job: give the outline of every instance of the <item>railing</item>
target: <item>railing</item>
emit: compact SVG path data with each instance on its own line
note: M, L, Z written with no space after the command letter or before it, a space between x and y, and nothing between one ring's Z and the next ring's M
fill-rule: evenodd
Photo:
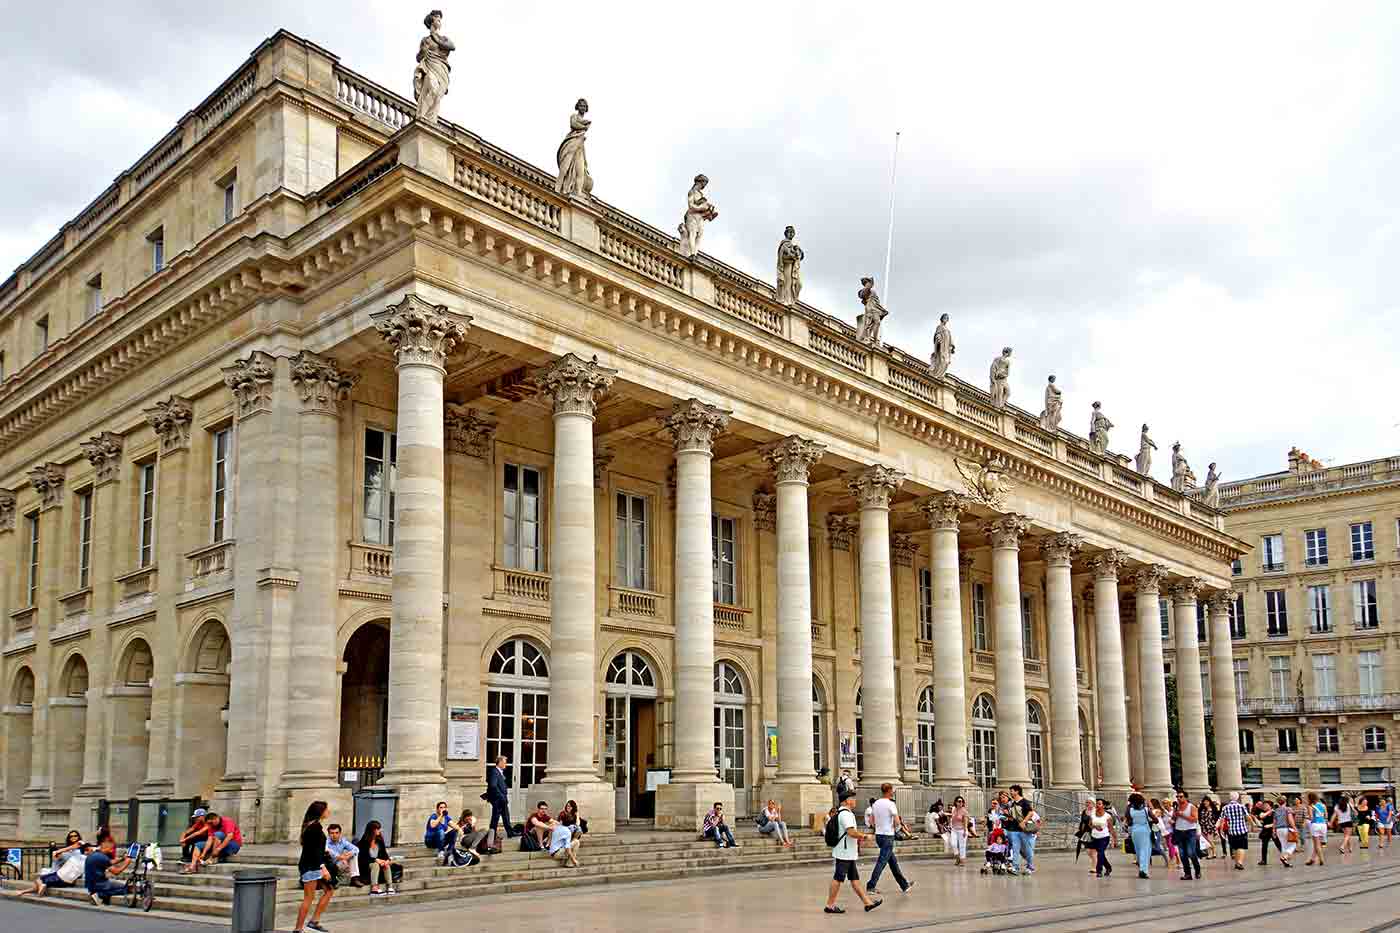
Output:
M398 164L398 149L394 147L382 151L376 156L370 157L363 161L354 173L348 173L326 188L320 196L326 209L333 208L367 188L375 181L386 174Z
M1400 458L1392 457L1356 463L1237 482L1220 486L1223 500L1241 500L1259 497L1275 498L1288 495L1292 492L1314 494L1324 489L1362 485L1394 478L1395 474L1400 473Z
M718 286L716 290L716 303L720 309L762 329L781 336L784 330L782 313L733 290Z
M680 288L683 284L682 266L657 252L621 237L605 229L600 232L600 249L603 254L623 265L675 288Z
M153 564L125 574L117 578L117 582L120 588L120 599L127 600L149 595L155 593L157 588L157 566Z
M1089 683L1089 679L1087 670L1081 667L1076 667L1077 680L1081 686L1087 687Z
M392 577L393 563L393 548L374 544L359 542L355 542L350 544L351 550L351 574L374 579L387 581Z
M919 662L932 662L933 656L933 647L932 642L920 640L917 643L917 657Z
M183 136L177 127L167 141L163 141L154 152L139 164L134 173L133 188L134 192L139 192L148 186L179 158L183 151Z
M75 224L78 234L79 240L84 239L106 220L116 210L120 202L120 186L114 185L96 199L76 220Z
M1114 482L1118 485L1135 493L1142 494L1142 479L1140 475L1119 467L1114 467Z
M1091 473L1099 474L1099 461L1093 457L1074 447L1067 448L1067 460L1073 466Z
M1016 439L1047 454L1053 454L1054 450L1053 438L1038 428L1022 422L1018 421L1015 426Z
M995 655L989 651L978 651L974 650L973 655L974 669L991 670L995 670Z
M256 63L252 63L241 73L235 76L223 92L198 111L197 138L202 139L225 121L243 105L251 97L256 86L257 70Z
M994 409L982 403L963 394L959 393L956 397L956 414L995 429L999 427L999 415Z
M1041 675L1044 673L1044 665L1040 660L1030 659L1023 659L1024 670L1026 674Z
M809 331L809 348L818 354L861 372L865 372L868 356L866 352L859 350L832 336L814 328Z
M811 638L813 646L822 647L826 647L826 626L821 623L813 622L811 625Z
M713 622L716 627L737 631L745 628L745 618L751 611L747 609L735 606L715 603L713 609Z
M931 404L937 404L936 390L933 383L901 368L891 367L889 372L891 385Z
M494 173L463 158L457 158L454 178L457 184L474 195L507 211L555 232L561 229L561 208L558 204L534 194L522 186L499 177Z
M1326 697L1303 697L1302 702L1302 711L1308 713L1339 713L1383 710L1400 708L1400 693L1341 695Z
M1296 697L1283 699L1268 697L1259 697L1238 700L1238 710L1240 715L1257 717L1275 715L1286 716L1299 714L1302 710L1302 700Z
M657 618L661 615L660 608L660 595L652 592L627 588L611 587L609 592L611 597L610 614L636 616L651 619Z
M397 96L376 86L362 77L336 68L336 99L351 108L367 115L396 130L413 120L414 112L399 102Z
M549 574L512 568L494 567L495 594L514 599L520 599L538 602L547 602L551 599L550 587L551 579Z
M211 575L228 572L233 570L234 540L225 540L188 553L186 557L189 564L189 576L196 583Z

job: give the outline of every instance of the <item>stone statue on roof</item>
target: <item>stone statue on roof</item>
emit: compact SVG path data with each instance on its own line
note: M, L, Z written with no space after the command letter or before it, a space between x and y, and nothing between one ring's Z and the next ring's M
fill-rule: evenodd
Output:
M455 47L451 40L441 34L442 10L433 10L423 20L430 33L421 40L413 80L414 97L417 104L415 119L432 124L437 123L442 98L447 95L450 81L450 68L447 59Z
M698 254L705 224L717 218L718 214L717 209L704 193L709 179L703 174L698 174L694 179L692 186L687 195L687 207L682 221L678 228L680 239L679 250L681 255L689 257Z
M935 331L934 338L934 347L930 362L931 375L936 379L943 379L950 367L955 348L953 336L949 327L949 315L945 313L940 316L940 322Z
M801 264L805 257L805 253L795 239L795 227L790 225L785 228L783 238L779 243L777 249L776 297L779 303L789 306L795 306L799 299L802 286Z
M857 318L857 341L865 345L878 348L880 344L880 333L882 322L888 314L875 290L873 277L866 276L861 279L862 288L857 292L865 310Z

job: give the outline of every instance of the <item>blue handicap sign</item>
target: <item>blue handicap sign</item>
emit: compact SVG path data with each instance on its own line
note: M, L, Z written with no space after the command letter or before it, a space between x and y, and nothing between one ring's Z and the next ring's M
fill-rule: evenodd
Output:
M22 850L19 848L8 848L6 851L6 863L18 867L21 863Z

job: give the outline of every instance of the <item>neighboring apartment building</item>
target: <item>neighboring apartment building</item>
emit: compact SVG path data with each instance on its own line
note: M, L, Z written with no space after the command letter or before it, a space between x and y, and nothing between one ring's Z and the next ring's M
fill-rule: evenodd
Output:
M1233 566L1236 598L1231 627L1244 780L1247 786L1370 789L1390 784L1400 720L1400 554L1400 455L1328 468L1295 449L1289 452L1288 470L1221 485L1221 503L1229 532L1255 548Z

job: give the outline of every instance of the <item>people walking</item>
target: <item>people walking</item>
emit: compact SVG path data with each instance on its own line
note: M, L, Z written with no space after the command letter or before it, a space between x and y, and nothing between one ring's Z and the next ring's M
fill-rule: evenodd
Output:
M1298 826L1291 804L1296 801L1287 797L1280 797L1273 812L1274 820L1274 837L1280 844L1280 860L1285 868L1292 868L1291 860L1299 842Z
M875 894L883 871L888 868L903 893L908 893L915 883L907 880L902 872L895 851L895 832L902 827L908 834L908 828L899 813L895 803L893 785L887 782L881 785L881 797L872 805L875 839L880 852L866 887L867 893Z
M1138 876L1142 879L1148 879L1153 849L1153 832L1154 820L1146 801L1140 793L1134 792L1129 797L1125 813L1125 818L1127 830L1139 868Z
M860 883L857 861L859 844L867 835L858 829L854 808L856 799L855 791L852 787L845 795L832 819L837 822L833 830L828 830L827 841L831 843L833 832L836 838L832 850L834 869L833 879L830 883L824 913L839 914L846 912L836 904L842 882L848 882L861 901L866 912L876 909L883 903L882 899L872 898Z
M1198 815L1197 830L1199 835L1198 844L1200 855L1208 860L1218 857L1223 854L1218 828L1218 822L1220 818L1220 808L1210 795L1203 795L1198 806Z
M1174 812L1173 835L1183 873L1182 880L1200 880L1199 834L1200 811L1192 804L1185 790L1179 790L1177 796L1177 804Z
M1395 808L1390 797L1382 797L1382 802L1376 811L1376 822L1379 839L1378 849L1383 852L1386 850L1391 839L1395 817Z
M1373 812L1368 799L1365 795L1359 795L1354 806L1356 818L1355 823L1357 833L1359 837L1359 847L1364 850L1369 848L1369 839L1373 818Z
M1352 842L1355 818L1355 810L1348 795L1342 794L1339 798L1333 810L1330 827L1342 833L1342 840L1338 845L1338 849L1341 854L1350 854L1353 850Z
M1320 801L1317 792L1309 792L1307 797L1309 805L1309 824L1310 856L1305 865L1310 866L1315 863L1321 866L1325 864L1326 835L1328 823L1327 810L1325 805Z
M330 809L326 801L314 801L307 807L300 836L301 850L298 862L298 871L303 890L303 899L298 911L294 933L303 933L307 929L324 933L325 929L319 921L334 894L334 887L330 870L327 866L328 859L326 850L327 836L321 824L329 815ZM320 895L312 914L312 904L320 890Z
M1242 871L1246 868L1244 862L1248 850L1249 836L1249 811L1241 801L1239 792L1231 792L1229 802L1222 808L1219 822L1235 870Z
M1112 868L1107 859L1108 848L1117 846L1117 835L1115 821L1107 809L1107 800L1098 797L1094 811L1090 818L1091 828L1091 846L1094 850L1096 862L1096 876L1103 878L1111 876Z
M954 799L952 810L948 817L949 825L948 837L952 843L949 847L955 857L955 865L960 868L965 864L968 839L975 831L973 818L968 810L964 796L959 796Z
M1256 814L1254 818L1259 828L1259 838L1261 848L1259 865L1265 867L1268 863L1268 855L1277 831L1276 826L1276 815L1272 803L1266 799L1261 799L1257 805Z

